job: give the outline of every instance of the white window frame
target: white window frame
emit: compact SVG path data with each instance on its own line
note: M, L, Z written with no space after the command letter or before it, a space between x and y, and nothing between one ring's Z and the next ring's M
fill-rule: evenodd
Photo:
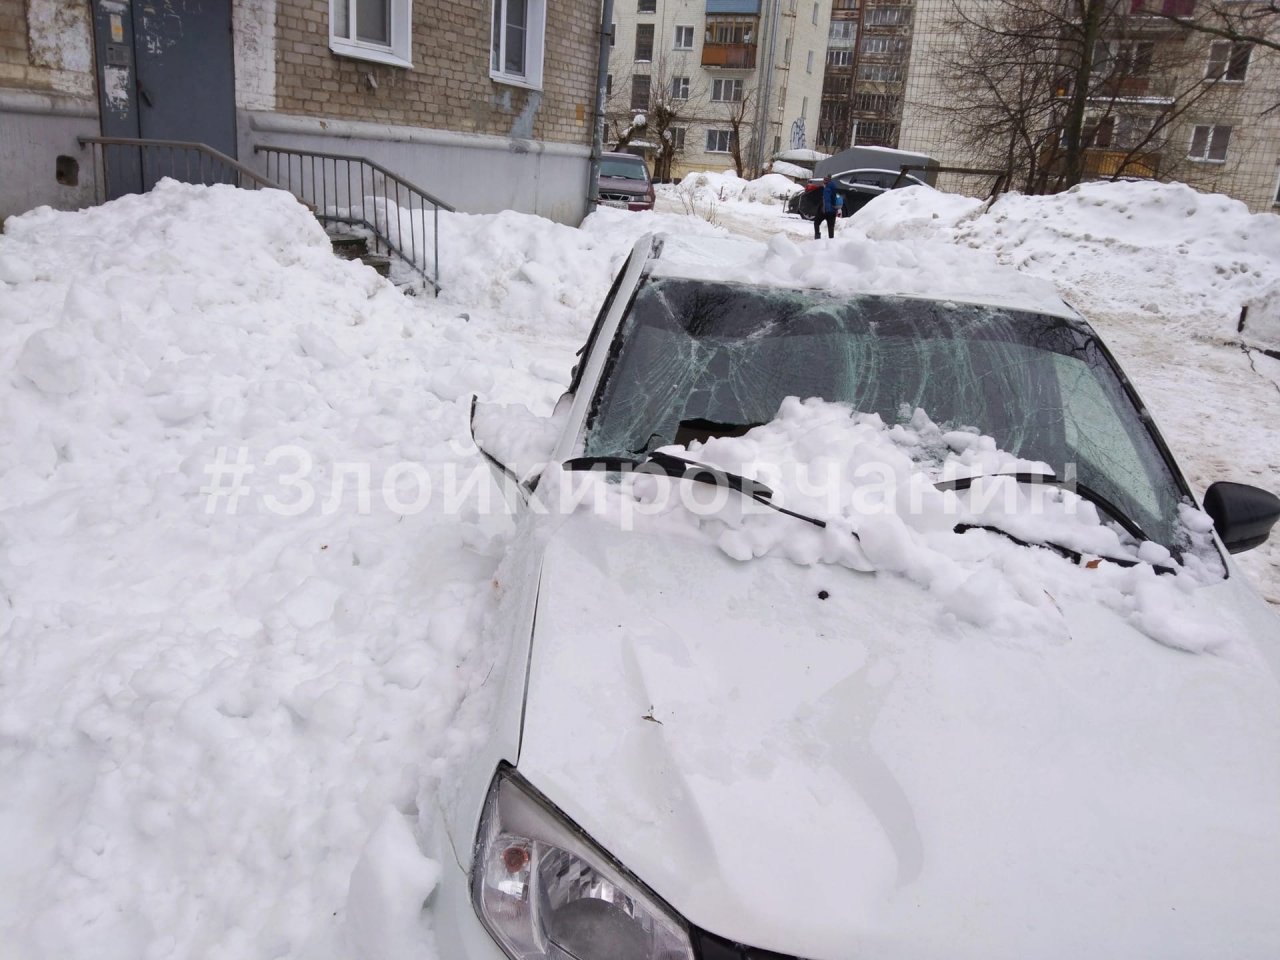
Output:
M827 57L826 61L827 65L838 67L847 67L852 65L852 51L848 49L830 49L827 53Z
M806 67L806 72L811 74L813 72L814 62L814 50L809 50L807 54Z
M385 45L357 39L356 26L358 19L358 7L362 0L329 0L329 48L336 55L369 61L399 67L412 68L412 0L388 0L390 15L389 29L391 42ZM344 8L348 11L348 35L344 36L337 33L338 11Z
M1272 206L1280 206L1280 170L1278 170L1275 188L1273 194Z
M494 64L493 53L493 13L501 10L501 21L505 26L506 18L507 0L493 0L490 21L490 78L496 82L528 89L541 90L543 85L543 73L545 54L545 33L547 0L526 0L527 18L525 32L525 70L523 74L508 71ZM498 65L506 63L506 32L504 28L498 37L499 45L497 56Z
M683 50L688 51L693 49L695 32L693 26L676 25L674 29L674 50ZM684 34L688 39L688 44L681 44L682 31L687 32Z
M670 92L672 101L686 101L690 98L691 82L691 78L684 76L672 77Z
M711 102L720 103L740 103L745 93L745 84L742 78L715 78L712 84ZM723 94L726 89L736 92L737 96L732 98L726 98L722 96L717 96L717 91Z
M1193 126L1190 140L1188 146L1188 160L1199 163L1214 164L1225 164L1229 150L1231 134L1233 129L1231 125L1217 124L1198 124ZM1212 150L1215 132L1220 129L1225 129L1227 141L1221 158L1213 158L1209 155ZM1192 153L1197 131L1201 129L1207 130L1204 155L1198 156Z
M1240 41L1221 40L1210 42L1205 74L1206 79L1213 82L1231 84L1242 84L1247 80L1249 68L1252 60L1252 52L1254 44ZM1228 76L1231 69L1236 47L1245 47L1245 54L1242 60L1242 76L1234 78ZM1227 47L1226 57L1221 62L1221 72L1215 73L1214 47Z
M708 128L706 131L706 137L704 143L706 153L713 154L728 154L732 152L732 129L716 128ZM724 149L712 148L711 143L713 135L718 143L722 135L724 135L724 140L726 145Z
M682 151L686 149L687 132L688 128L684 126L673 126L669 128L670 137L670 141L673 151Z

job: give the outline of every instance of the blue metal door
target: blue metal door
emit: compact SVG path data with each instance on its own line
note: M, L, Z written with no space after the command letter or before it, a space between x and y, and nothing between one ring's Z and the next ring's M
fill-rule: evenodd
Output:
M230 0L95 0L95 9L103 135L204 143L234 158L236 154L234 59ZM115 169L108 171L112 196L149 188L163 175L193 182L210 182L217 178L214 170L201 167L196 154L145 149L140 157L116 150Z

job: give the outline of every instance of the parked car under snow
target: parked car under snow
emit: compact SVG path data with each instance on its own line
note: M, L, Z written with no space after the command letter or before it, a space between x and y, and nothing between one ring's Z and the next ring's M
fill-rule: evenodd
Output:
M1280 682L1278 620L1234 567L1229 553L1262 543L1280 511L1270 493L1230 483L1211 486L1203 513L1132 386L1086 321L1055 297L897 295L874 269L820 288L808 285L790 247L645 237L636 246L603 305L566 393L549 419L486 405L473 409L473 432L521 510L493 627L510 653L488 683L495 719L466 773L440 801L441 878L433 923L441 955L452 959L573 957L581 960L1156 957L1272 960L1280 949Z

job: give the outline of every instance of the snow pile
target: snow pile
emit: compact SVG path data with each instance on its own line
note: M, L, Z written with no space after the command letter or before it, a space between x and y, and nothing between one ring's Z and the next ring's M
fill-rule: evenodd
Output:
M773 489L773 503L826 522L824 529L745 499L737 512L698 509L672 491L672 479L643 473L630 475L614 495L621 511L630 497L646 505L645 513L685 515L737 561L773 554L801 564L826 563L902 576L924 588L947 615L990 631L993 636L1063 635L1063 607L1075 604L1102 604L1157 642L1188 652L1220 651L1229 643L1233 625L1196 607L1195 588L1223 576L1207 532L1212 524L1204 514L1186 508L1182 520L1192 549L1177 567L1165 548L1149 541L1140 544L1101 518L1094 506L1066 489L994 476L963 491L940 490L933 484L940 479L1015 472L1049 473L1047 465L1027 462L998 449L994 440L971 431L943 431L918 409L906 424L887 426L878 415L854 413L847 404L788 398L773 421L736 438L722 437L661 450L759 481ZM992 527L1025 541L1056 544L1084 555L1080 565L1050 550L1027 547L991 530L955 531L958 524ZM1098 558L1139 561L1127 567ZM1158 574L1157 565L1178 572Z
M800 189L795 182L779 173L770 173L751 181L739 177L732 169L721 172L707 171L687 174L674 189L693 201L700 202L714 201L725 202L775 203L795 193Z
M1251 304L1244 337L1257 345L1280 349L1280 216L1250 213L1243 203L1222 195L1201 193L1183 184L1129 183L1087 183L1055 196L1004 195L984 211L979 202L916 188L885 193L857 213L850 223L874 238L916 234L930 202L937 202L939 228L928 231L959 244L981 247L1028 274L1053 280L1065 299L1089 313L1115 314L1136 308L1160 320L1166 334L1236 341L1241 306Z
M0 240L0 714L0 954L28 958L183 956L253 958L344 955L371 930L409 957L426 948L417 910L436 871L412 843L420 802L426 809L442 764L470 735L454 714L467 689L484 678L473 613L497 562L476 519L440 506L452 470L485 469L466 442L466 395L493 386L492 364L513 366L500 338L487 337L424 298L407 299L367 267L335 258L320 225L287 193L165 183L152 191L77 214L39 210L10 220ZM406 508L429 483L437 493L421 510ZM503 376L527 396L517 369Z
M773 174L800 180L807 180L813 178L813 173L812 169L800 166L796 164L779 160L773 162L770 166L770 172Z
M579 339L585 336L595 307L601 303L616 272L634 242L644 234L668 229L691 235L722 236L725 232L706 222L664 213L624 211L602 207L586 219L580 228L564 226L536 216L509 211L488 215L441 212L439 218L441 301L469 310L485 310L502 316L504 329L533 336ZM378 205L380 223L390 224L394 240L397 224L405 237L423 238L421 211L412 211L369 198L368 205ZM429 219L426 225L427 248L422 262L433 271L432 248L433 228Z

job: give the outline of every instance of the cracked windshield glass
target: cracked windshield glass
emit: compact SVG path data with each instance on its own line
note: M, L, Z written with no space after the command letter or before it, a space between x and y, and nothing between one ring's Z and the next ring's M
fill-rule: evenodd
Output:
M1183 492L1091 332L1071 320L991 307L876 296L833 296L810 290L784 290L674 278L652 278L644 283L617 336L589 420L584 452L588 456L642 457L662 445L684 441L680 425L709 420L719 433L769 422L786 396L847 402L857 411L879 414L888 424L903 422L917 406L945 429L978 429L1012 454L1047 463L1059 477L1074 477L1118 506L1151 538L1174 549L1181 543L1176 511Z

